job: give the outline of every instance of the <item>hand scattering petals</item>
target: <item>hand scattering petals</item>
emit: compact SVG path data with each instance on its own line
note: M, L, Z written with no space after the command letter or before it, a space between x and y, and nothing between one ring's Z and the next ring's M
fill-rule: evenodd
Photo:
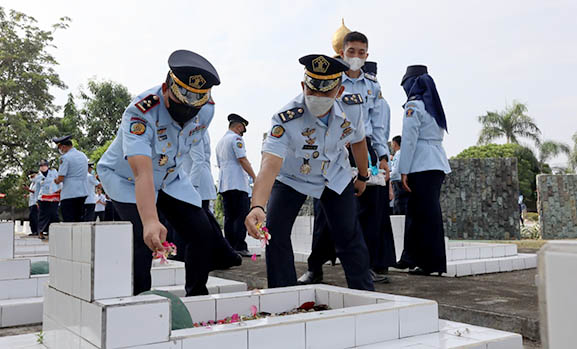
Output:
M160 264L167 264L169 260L167 260L169 256L176 256L177 252L177 248L175 244L166 241L162 243L162 244L164 248L164 252L156 251L153 252L153 259L158 259L160 260Z

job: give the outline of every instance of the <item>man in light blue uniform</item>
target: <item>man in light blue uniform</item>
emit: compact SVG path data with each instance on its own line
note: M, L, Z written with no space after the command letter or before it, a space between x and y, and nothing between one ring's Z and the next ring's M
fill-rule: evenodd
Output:
M401 258L396 267L400 269L417 268L409 272L420 275L441 274L446 272L446 260L443 221L439 198L442 184L446 174L451 172L448 160L442 144L444 135L448 128L442 104L432 77L428 74L426 66L416 65L408 67L401 84L407 95L407 101L404 107L404 111L401 154L398 166L403 186L409 193L405 227L404 248Z
M191 180L194 186L198 191L201 197L203 209L210 211L210 200L216 200L217 196L215 185L211 170L211 160L210 162L211 150L210 137L208 132L205 133L198 146L191 148L190 155L192 161L190 175Z
M95 210L97 199L96 191L96 187L100 187L100 183L94 174L93 175L94 169L94 163L89 161L88 166L88 173L86 181L86 188L88 195L84 203L84 208L83 221L90 222L95 220Z
M55 181L58 177L58 173L55 169L51 169L47 160L41 160L39 163L39 171L34 179L38 201L38 211L39 217L38 230L40 238L44 240L44 234L48 233L50 224L53 223L59 222L58 210L60 198L60 193L62 188L62 184L56 184Z
M38 236L38 203L37 205L38 197L38 191L36 190L36 186L35 177L37 176L37 172L32 170L33 171L29 171L28 175L30 179L30 183L29 187L23 188L29 192L28 196L29 218L30 228L31 232L28 236Z
M242 137L246 131L246 126L248 126L248 121L236 114L231 114L228 116L229 128L223 137L218 143L216 148L217 164L220 169L219 190L223 198L224 214L224 231L226 238L232 247L241 255L245 257L251 256L245 241L246 237L246 229L244 226L244 221L249 209L249 197L250 191L249 180L249 176L254 180L255 174L250 163L247 158L246 153L246 146Z
M407 206L409 193L403 188L401 181L401 174L399 171L399 164L401 153L402 136L399 135L392 138L392 147L394 151L394 156L391 162L391 174L390 178L391 184L391 190L393 193L393 214L398 215L405 215L407 210Z
M63 219L64 222L80 222L83 220L84 208L84 203L88 194L86 188L86 184L88 169L88 160L84 153L74 148L70 136L64 136L59 138L54 138L53 142L57 144L59 152L62 154L58 171L58 178L54 180L57 184L62 183L62 188L60 205Z
M152 251L164 251L162 244L166 238L167 230L160 220L165 219L187 243L186 251L178 251L184 255L186 267L186 296L208 294L206 283L215 257L229 265L238 264L239 257L232 251L220 251L223 255L217 255L214 249L219 238L223 240L214 229L201 206L201 197L191 182L188 172L183 166L191 148L201 141L213 114L201 112L209 100L212 86L220 84L219 76L212 64L198 54L185 50L178 50L171 54L168 61L169 69L165 83L142 93L125 110L116 138L98 163L98 171L101 182L121 219L131 221L134 235L133 241L134 295L149 290L151 286Z
M342 102L349 105L356 104L361 106L363 110L363 120L371 167L375 169L379 168L385 171L386 182L388 178L388 159L389 153L387 143L390 126L390 110L388 104L382 96L381 88L376 78L376 62L366 62L368 55L368 39L364 34L357 32L350 32L344 37L340 57L350 65L350 69L344 74L342 84L345 89L341 98ZM363 196L359 198L359 218L365 240L369 250L372 273L374 282L387 283L388 279L386 275L389 266L395 265L394 244L390 219L388 212L388 186L368 186ZM308 284L321 282L323 277L322 267L325 262L333 257L331 242L327 237L326 225L315 209L315 224L312 250L308 260L308 271L299 278L299 284ZM371 72L363 71L363 67ZM353 160L350 164L355 165Z
M271 130L263 145L261 169L255 183L250 211L245 222L250 235L256 238L260 236L256 225L265 222L265 207L267 203L266 224L272 237L266 251L268 287L291 286L297 284L290 233L298 213L308 194L319 200L336 248L336 253L342 263L349 287L359 289L374 290L369 270L369 258L356 213L356 203L355 196L363 193L368 175L367 149L360 105L344 105L335 99L345 90L341 85L342 73L349 69L349 65L341 60L318 54L301 57L299 62L305 66L304 80L301 84L303 92L273 116ZM359 175L355 181L352 175L345 144L351 144L352 152L359 166Z

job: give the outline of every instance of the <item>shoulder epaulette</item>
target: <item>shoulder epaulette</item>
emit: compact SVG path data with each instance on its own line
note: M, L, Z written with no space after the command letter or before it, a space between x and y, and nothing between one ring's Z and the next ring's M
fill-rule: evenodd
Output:
M285 123L289 121L297 119L303 116L304 110L302 107L296 107L282 112L278 114L282 122Z
M342 100L345 104L350 105L361 104L364 102L363 97L359 94L347 94L342 97Z
M366 78L374 82L377 82L377 77L374 75L370 73L366 72L365 71L364 75Z
M146 113L160 103L160 97L154 94L149 95L138 102L134 105L143 113Z

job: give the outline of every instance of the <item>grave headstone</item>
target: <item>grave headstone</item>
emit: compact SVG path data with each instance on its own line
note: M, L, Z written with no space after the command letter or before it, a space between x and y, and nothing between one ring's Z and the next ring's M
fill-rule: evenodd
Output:
M547 243L540 251L537 282L539 293L541 340L545 349L574 349L577 342L577 333L574 328L577 323L577 279L573 276L577 267L577 241L555 241Z

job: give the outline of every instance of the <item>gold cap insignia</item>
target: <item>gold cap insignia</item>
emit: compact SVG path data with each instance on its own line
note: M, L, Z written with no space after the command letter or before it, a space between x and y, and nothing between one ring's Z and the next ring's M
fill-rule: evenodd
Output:
M203 75L195 75L189 77L189 86L190 86L196 89L200 89L205 85L206 81L202 76Z
M322 56L318 56L320 57L315 58L312 62L313 71L316 73L326 73L330 65L330 63Z

